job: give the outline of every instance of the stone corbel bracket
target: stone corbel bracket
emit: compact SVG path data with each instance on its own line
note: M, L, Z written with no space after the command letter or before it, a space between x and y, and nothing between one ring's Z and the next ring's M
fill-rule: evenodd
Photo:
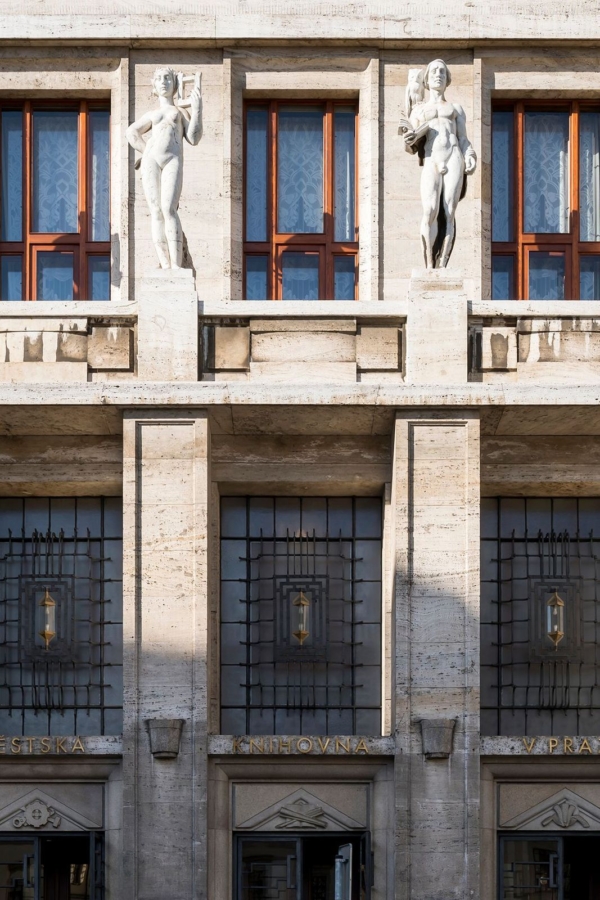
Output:
M150 750L155 759L175 759L179 754L181 735L185 719L146 719L145 722L150 742Z
M419 722L421 729L423 752L426 759L445 759L449 758L452 752L453 735L457 719L421 719Z

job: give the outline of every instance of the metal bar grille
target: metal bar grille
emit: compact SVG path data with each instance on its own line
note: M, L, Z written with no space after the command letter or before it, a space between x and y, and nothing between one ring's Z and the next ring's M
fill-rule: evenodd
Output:
M504 498L482 500L481 611L482 733L495 735L596 734L600 726L600 673L598 643L600 632L600 500L593 498ZM548 597L555 591L565 600L565 638L555 647L547 636L546 614Z
M8 734L119 734L122 730L122 517L120 498L52 498L18 499L0 499L0 727ZM48 648L39 637L39 599L47 589L57 602L56 635Z
M381 501L377 498L223 498L221 516L221 684L222 732L227 733L276 734L381 733Z

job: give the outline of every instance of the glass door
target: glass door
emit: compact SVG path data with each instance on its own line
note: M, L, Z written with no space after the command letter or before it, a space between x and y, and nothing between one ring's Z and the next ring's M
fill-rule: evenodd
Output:
M562 847L562 839L535 838L529 837L525 839L501 838L500 872L500 900L563 900L562 883L563 870Z
M363 835L335 835L328 834L308 837L296 836L262 835L258 837L238 836L237 879L237 892L235 900L369 900L371 880L370 853L366 864L368 842Z
M0 837L0 900L102 900L103 888L102 872L103 866L103 842L101 834L89 833L76 835L28 836L18 840Z

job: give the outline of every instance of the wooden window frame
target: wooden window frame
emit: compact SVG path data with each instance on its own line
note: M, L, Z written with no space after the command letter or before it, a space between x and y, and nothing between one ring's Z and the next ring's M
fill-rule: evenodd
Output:
M38 251L63 250L74 253L73 300L87 299L88 287L88 256L111 256L111 241L91 241L91 216L88 206L88 201L92 195L91 143L89 129L89 113L96 110L111 111L108 102L81 100L70 101L54 100L48 101L0 102L0 112L20 110L23 114L23 228L21 241L0 241L0 256L20 256L22 260L22 300L37 301L37 271L36 258ZM32 231L33 215L33 114L41 110L64 111L73 110L78 112L78 232L69 234L37 232ZM110 193L110 170L109 166L109 197ZM0 147L0 172L2 160Z
M320 250L321 263L319 273L319 299L334 300L334 257L339 256L354 256L355 274L355 301L358 297L359 268L358 263L359 242L358 157L358 102L353 100L340 101L311 99L299 101L286 99L269 101L249 100L244 103L243 128L243 293L246 297L246 257L251 256L267 256L267 300L282 300L282 272L280 262L284 250L295 249L302 251ZM308 106L322 106L324 111L323 174L324 195L323 199L324 233L293 234L277 232L277 135L278 111L280 106ZM334 241L334 114L336 107L354 107L355 113L354 222L355 230L354 241ZM267 110L267 242L248 242L246 237L247 151L246 144L247 126L247 111L252 108Z
M600 113L600 105L596 103L583 103L576 101L543 100L537 101L522 100L515 102L498 102L493 104L493 112L513 112L513 232L514 240L510 242L492 242L492 256L512 256L514 260L514 297L519 300L528 300L529 286L529 252L536 251L565 251L565 300L578 300L580 293L580 257L591 255L600 255L600 242L580 241L579 181L580 177L579 144L580 113L591 111ZM524 133L525 113L534 111L565 112L569 114L569 185L570 195L569 232L549 234L545 233L528 233L524 231Z

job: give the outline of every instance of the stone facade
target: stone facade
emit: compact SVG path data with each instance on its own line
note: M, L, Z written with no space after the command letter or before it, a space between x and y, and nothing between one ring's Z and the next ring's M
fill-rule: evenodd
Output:
M578 100L594 105L600 96L596 11L583 2L536 5L447 2L293 3L97 0L93 12L56 0L3 0L0 30L0 101L82 99L110 101L111 302L0 302L0 481L2 498L123 498L123 732L7 730L0 738L0 838L97 835L95 900L251 900L242 883L242 842L293 839L308 858L320 840L354 847L355 887L335 900L501 900L502 840L541 834L553 842L600 833L599 737L585 731L488 731L482 724L480 545L482 498L600 498L600 301L491 301L491 103L496 99ZM377 730L222 733L222 497L377 498L381 501L380 726ZM360 224L357 301L276 302L243 300L244 100L347 100L358 103L357 187ZM456 242L447 269L422 269L420 167L406 152L398 130L410 73L441 56L453 74L447 97L462 108L478 163L456 212ZM125 132L153 106L151 77L158 67L201 76L202 141L183 148L184 176L179 211L183 232L183 269L157 269L148 208ZM332 883L318 896L288 870L286 885L263 896L277 900L334 898Z

